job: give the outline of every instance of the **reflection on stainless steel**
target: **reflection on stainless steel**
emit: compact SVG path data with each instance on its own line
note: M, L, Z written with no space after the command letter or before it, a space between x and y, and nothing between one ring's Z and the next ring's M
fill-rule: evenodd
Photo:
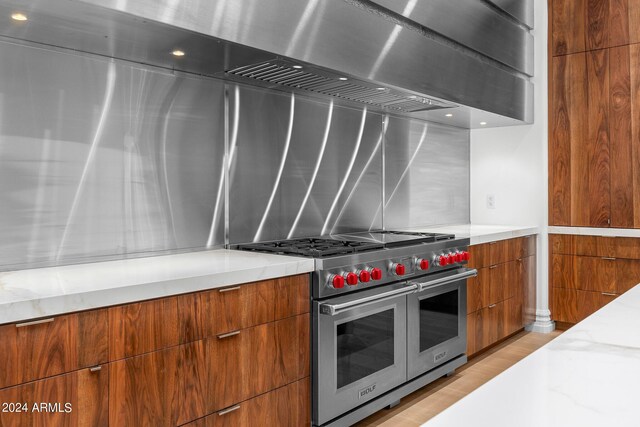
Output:
M385 43L378 57L375 62L369 75L369 78L372 79L375 77L380 67L386 58L390 50L395 43L399 34L403 27L400 25L395 25L389 37ZM417 3L417 0L408 0L407 3L402 12L403 16L410 16Z
M93 164L98 146L103 134L106 119L110 109L115 86L116 74L115 64L112 60L108 65L106 80L105 94L101 112L84 166L75 193L57 252L56 261L60 261L64 253L65 246L70 227L75 223L75 217L80 197L84 188L89 170L94 166Z
M333 227L330 232L330 234L334 234L336 227L336 225L340 223L341 219L346 207L349 206L351 200L362 179L365 175L373 161L378 155L388 124L388 120L385 120L383 126L380 136L367 161L361 171L343 205L337 217ZM371 230L373 226L376 222L377 212L374 216L373 222L368 229Z
M426 139L418 151L424 128L424 122L395 117L390 117L385 140L385 196L384 223L387 230L433 224L467 223L469 218L469 131L448 127L437 124L429 124ZM393 198L393 203L388 202Z
M406 176L414 162L421 150L421 148L426 138L428 126L426 123L423 126L423 130L418 143L417 147L415 151L409 160L401 175L393 189L389 194L386 200L384 205L385 209L387 208L393 199L398 189L403 183Z
M487 5L483 0L436 0L422 1L408 0L404 1L392 0L373 0L374 2L454 41L470 48L530 76L533 76L533 37L528 30ZM533 3L529 0L515 0L520 4Z
M295 95L291 93L291 103L289 115L289 122L287 132L286 140L276 178L267 205L253 240L253 242L261 241L260 240L261 233L270 210L275 196L279 186L289 150L294 122L295 112Z
M214 207L213 218L211 224L209 236L207 242L207 248L211 247L215 244L216 228L219 223L219 213L222 209L221 205L222 195L225 186L224 184L229 181L225 177L234 159L235 154L240 116L239 111L240 102L239 95L239 88L235 86L234 94L235 98L231 140L229 147L224 150L229 152L224 154L222 165L220 167L220 174L218 188Z
M483 110L490 114L490 125L515 124L532 121L532 83L513 69L529 69L510 64L510 59L497 60L477 46L472 48L439 35L435 30L422 31L420 24L405 18L400 22L391 11L367 1L269 0L235 2L220 0L88 0L70 2L66 0L29 1L7 0L0 7L0 36L37 42L211 76L240 66L268 61L281 57L316 65L317 69L332 70L352 77L369 78L374 83L462 105L456 118L458 125L469 127L477 126L473 116ZM40 24L17 27L8 20L5 13L17 7L27 9ZM482 30L465 22L455 28L469 27L473 43L483 37ZM444 122L439 115L426 112L413 112L414 117ZM178 47L187 53L180 60L167 53ZM493 49L512 39L507 29ZM497 14L506 24L505 28L512 28L514 23ZM392 49L382 51L392 34ZM508 11L507 0L494 0ZM527 51L526 45L518 50Z
M533 28L534 24L534 0L487 0L501 9L529 28Z
M344 175L344 177L336 194L330 208L320 234L323 235L326 233L329 222L331 219L334 211L350 176L359 151L362 140L365 124L367 117L367 109L363 108L362 117L358 134L356 141L355 147L351 156L351 159Z
M323 228L335 228L336 232L362 230L369 226L375 205L380 202L381 176L381 151L379 147L373 161L357 152L372 153L381 133L381 117L368 111L357 110L297 97L295 105L296 122L293 127L290 144L279 185L275 193L269 215L263 225L260 240L278 239L285 236L300 237L320 234ZM269 201L284 153L291 98L276 92L240 86L239 114L241 118L238 134L236 160L230 168L230 229L230 243L252 242L260 225L262 214ZM346 196L352 192L356 179L366 167L366 171L349 203ZM340 208L344 209L339 222L327 218L332 206L334 214ZM235 104L230 110L237 110ZM378 229L383 225L378 221Z
M188 77L90 56L64 53L8 43L0 43L0 177L0 232L3 236L0 252L1 269L41 266L92 259L120 258L155 252L171 252L205 247L209 234L224 151L223 84L215 80ZM209 245L219 247L225 243L221 215Z
M334 107L333 101L331 101L329 106L326 125L320 150L310 182L307 185L307 190L292 226L286 238L290 239L294 234L301 216L306 206L309 196L310 195L317 177L324 154L330 131L333 111ZM379 144L374 150L372 156L375 155L376 151L379 147ZM357 187L358 182L357 181L354 187ZM348 205L349 199L347 199L346 205ZM336 222L339 222L340 216ZM366 169L368 165L364 168Z

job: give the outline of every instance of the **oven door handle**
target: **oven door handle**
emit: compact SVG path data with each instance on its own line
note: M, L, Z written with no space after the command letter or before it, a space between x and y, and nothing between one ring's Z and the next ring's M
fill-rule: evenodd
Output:
M465 269L465 271L461 272L448 276L436 279L431 281L425 282L409 282L416 285L419 293L420 292L436 287L448 284L457 281L477 276L477 269Z
M328 304L324 303L319 305L320 313L333 316L341 313L345 311L370 305L392 299L397 297L412 294L418 289L418 284L410 284L408 286L379 294L344 303L336 304Z

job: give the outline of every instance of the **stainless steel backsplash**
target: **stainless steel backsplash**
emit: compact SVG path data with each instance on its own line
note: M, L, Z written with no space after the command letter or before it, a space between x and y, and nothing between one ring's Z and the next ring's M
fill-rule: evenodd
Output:
M397 117L265 89L259 89L208 78L199 78L115 60L3 42L0 49L0 269L5 270L220 247L224 244L376 228L394 228L469 221L469 131Z

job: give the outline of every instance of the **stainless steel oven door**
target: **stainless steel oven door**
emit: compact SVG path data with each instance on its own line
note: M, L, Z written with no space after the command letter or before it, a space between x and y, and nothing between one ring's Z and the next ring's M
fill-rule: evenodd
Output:
M314 424L321 425L390 390L406 381L406 335L407 295L416 291L417 286L403 283L373 289L314 303Z
M408 297L408 323L407 327L408 343L408 380L416 377L466 352L467 333L466 329L467 315L467 298L466 279L478 274L475 269L461 268L453 270L410 282L418 286L417 292Z

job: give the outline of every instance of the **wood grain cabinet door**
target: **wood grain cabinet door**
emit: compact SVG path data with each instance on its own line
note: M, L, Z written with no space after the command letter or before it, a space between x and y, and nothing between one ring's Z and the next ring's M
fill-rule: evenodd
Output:
M217 411L242 401L309 376L310 357L309 352L310 345L309 336L309 313L242 330L223 334L207 340L207 353L209 376L209 412Z
M138 303L123 305L109 308L109 336L110 360L116 360L154 351L173 346L178 345L178 326L177 301L176 297L170 297Z
M297 427L310 425L310 384L309 377L251 399L233 405L218 412L185 425L184 427L252 427L257 425L264 426Z
M109 426L108 407L108 365L102 365L99 370L85 369L67 374L61 375L0 390L0 404L8 406L0 409L0 426L7 427L105 427ZM17 406L21 411L16 411Z
M298 275L241 285L226 287L209 291L185 295L178 297L180 330L180 342L184 343L254 326L309 312L310 308L309 297L309 275Z
M611 210L609 110L609 53L607 49L556 57L552 58L550 145L550 225L609 227Z
M195 342L117 361L112 364L109 389L111 397L110 416L112 425L127 425L172 426L184 424L212 413L210 402L212 394L209 381L209 368L212 363L205 340ZM231 358L238 355L234 353L227 353L226 357ZM235 384L229 382L224 385Z
M107 325L107 310L95 310L17 324L0 325L0 341L2 348L0 352L0 388L1 388L76 370L81 368L106 363L108 356Z

